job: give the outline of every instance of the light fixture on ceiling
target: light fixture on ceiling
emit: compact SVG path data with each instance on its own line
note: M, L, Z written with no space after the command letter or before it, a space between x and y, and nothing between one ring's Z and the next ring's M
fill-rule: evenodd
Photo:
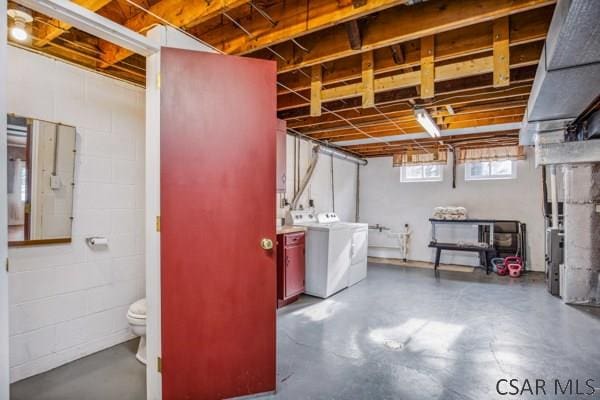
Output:
M414 110L414 112L416 119L419 123L428 133L432 138L437 138L441 136L440 129L425 108L417 107Z
M26 25L34 20L31 15L27 10L20 8L11 8L7 10L8 16L13 19L13 24L10 30L10 34L15 40L23 42L23 41L27 40L29 36Z

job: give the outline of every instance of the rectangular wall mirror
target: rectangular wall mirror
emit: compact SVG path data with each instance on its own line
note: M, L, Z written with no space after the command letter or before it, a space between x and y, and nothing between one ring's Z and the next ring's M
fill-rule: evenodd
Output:
M8 236L9 246L16 246L70 242L72 227L76 131L75 127L8 114L7 119L7 174Z

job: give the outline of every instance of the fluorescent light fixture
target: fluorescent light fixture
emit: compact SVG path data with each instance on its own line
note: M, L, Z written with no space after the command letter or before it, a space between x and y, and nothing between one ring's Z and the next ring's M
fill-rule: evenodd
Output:
M14 20L13 25L10 30L11 37L16 40L22 42L28 39L29 35L26 29L26 24L33 21L32 17L30 13L24 9L12 8L7 10L8 16Z
M416 118L419 123L427 132L431 137L436 138L440 137L441 135L440 129L425 108L415 108L414 113Z

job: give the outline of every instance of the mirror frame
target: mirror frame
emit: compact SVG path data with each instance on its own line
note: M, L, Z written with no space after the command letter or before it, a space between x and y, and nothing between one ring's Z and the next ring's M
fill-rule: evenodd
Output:
M72 235L74 218L73 214L74 208L75 193L74 189L72 194L71 217L71 237L44 239L21 240L17 241L7 241L8 247L24 247L41 245L62 244L72 243ZM75 188L75 178L77 159L77 126L66 124L59 122L55 122L42 119L22 116L15 113L8 113L5 115L10 116L24 118L28 120L36 120L61 126L65 126L73 128L75 132L75 136L74 140L75 146L74 152L73 173L73 188Z

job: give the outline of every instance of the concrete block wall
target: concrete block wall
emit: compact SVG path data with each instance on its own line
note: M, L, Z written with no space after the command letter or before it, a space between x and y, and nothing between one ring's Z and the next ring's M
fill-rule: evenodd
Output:
M533 151L529 151L527 160L517 161L517 172L516 179L464 181L464 164L457 165L456 188L452 189L452 168L450 159L444 169L442 182L400 183L400 169L392 167L391 157L371 158L367 167L361 168L360 183L360 220L372 225L379 224L389 227L395 232L401 232L404 228L404 224L408 223L411 231L408 256L409 260L432 262L434 258L434 250L427 247L431 237L431 226L428 220L436 206L465 206L471 218L518 220L527 224L527 238L528 268L537 271L544 271L544 220L542 206L542 185L541 168L535 168ZM477 241L477 230L470 226L439 227L436 233L440 241ZM478 257L475 253L453 252L442 252L441 262L445 263L477 266L479 263ZM369 230L369 245L398 246L397 242L374 230ZM369 256L389 258L400 258L400 251L392 249L370 247Z
M595 207L600 204L600 164L581 164L564 166L564 187L565 209L564 223L565 239L565 265L561 295L565 302L575 304L589 304L600 305L600 216Z
M144 104L144 89L17 48L8 47L8 113L72 125L77 128L77 150L75 176L74 213L72 244L10 248L9 298L10 308L10 378L13 382L44 371L132 338L126 318L127 307L145 294L144 267ZM90 249L85 242L86 236L107 236L110 244L104 249Z

